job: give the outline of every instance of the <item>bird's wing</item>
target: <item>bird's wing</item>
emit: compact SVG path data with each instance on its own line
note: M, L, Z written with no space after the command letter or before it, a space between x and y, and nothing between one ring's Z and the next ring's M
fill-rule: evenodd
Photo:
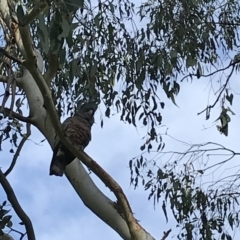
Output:
M91 127L86 120L78 116L74 116L66 119L62 124L62 130L65 136L71 143L77 147L81 147L83 149L86 147L91 140ZM56 134L55 138L53 151L56 150L57 151L61 145L60 140Z
M86 146L87 146L91 139L91 127L86 120L81 117L77 116L73 116L72 118L68 120L68 122L66 126L63 126L64 135L68 138L71 143L76 146L79 147L81 146L83 150Z

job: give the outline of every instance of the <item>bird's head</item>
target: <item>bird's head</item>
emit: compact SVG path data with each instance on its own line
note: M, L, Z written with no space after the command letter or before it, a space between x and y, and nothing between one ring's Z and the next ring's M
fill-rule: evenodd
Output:
M91 126L93 125L94 121L94 115L98 107L98 104L96 102L92 101L90 102L89 102L82 104L78 103L77 108L75 114L77 116L79 116L87 120Z

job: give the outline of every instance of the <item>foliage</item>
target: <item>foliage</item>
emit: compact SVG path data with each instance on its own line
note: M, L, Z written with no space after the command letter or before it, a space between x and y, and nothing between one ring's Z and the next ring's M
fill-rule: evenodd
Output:
M141 183L145 190L149 192L148 200L153 199L154 206L161 202L162 209L167 221L169 218L169 210L171 209L172 214L177 223L177 227L181 227L181 231L178 236L179 239L215 239L219 236L223 239L232 239L228 229L229 225L231 229L238 228L240 223L239 218L240 213L239 202L240 197L238 189L239 183L239 179L238 174L229 176L224 176L217 181L210 184L204 184L204 177L222 166L240 154L215 143L190 145L188 149L184 152L165 152L151 151L156 154L150 161L147 157L149 156L148 152L143 152L141 155L130 160L129 165L131 173L131 182L136 189ZM211 165L208 164L206 159L215 156L223 156L223 160ZM171 156L174 161L169 161L167 156ZM204 161L199 164L202 158ZM195 167L200 165L200 169Z
M8 139L9 139L10 142L12 147L11 148L9 151L11 152L9 153L14 153L14 149L18 147L17 138L18 140L18 135L19 133L22 137L21 129L22 125L17 119L9 120L5 120L4 122L3 117L4 116L0 116L0 117L2 120L0 120L0 150L2 150L2 142Z
M6 210L5 208L7 203L5 200L0 207L0 237L4 235L5 234L3 230L7 227L11 228L13 224L12 223L11 218L12 216L8 214L10 210Z

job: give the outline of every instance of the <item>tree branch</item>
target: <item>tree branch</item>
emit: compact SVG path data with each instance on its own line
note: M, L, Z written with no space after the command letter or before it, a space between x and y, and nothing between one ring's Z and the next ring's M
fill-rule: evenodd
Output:
M92 159L85 153L80 151L67 140L62 132L61 127L51 95L50 90L43 77L37 65L37 60L31 44L31 39L29 33L28 27L19 26L20 33L23 40L23 44L26 52L27 59L23 64L30 73L36 82L41 92L44 99L44 105L48 113L53 126L61 141L68 149L88 167L90 168L115 195L121 206L124 216L129 228L131 235L133 239L141 239L141 235L139 236L141 228L133 216L132 211L129 204L127 199L122 189L114 180L111 176L107 173Z
M4 76L5 75L0 75L0 82L5 83L9 82L8 81L8 77Z
M160 239L162 240L165 240L167 238L171 231L171 229L170 229L166 232L164 232L164 236Z
M9 77L2 75L0 75L0 82L4 83L8 83L8 81ZM16 82L16 85L20 90L21 88L19 84L20 80L21 82L21 78L14 78Z
M3 48L0 47L0 52L1 52L7 57L15 62L16 62L21 65L23 64L23 61L15 57L8 53L8 51L7 51Z
M30 10L28 13L29 14L26 14L24 19L23 22L20 23L24 26L29 24L41 14L45 11L48 6L47 2L43 0L40 1L38 1L35 6L31 9Z
M18 119L18 120L23 122L28 123L34 124L34 123L31 117L25 117L15 112L11 111L12 110L8 108L4 108L3 111L1 107L0 108L0 113L5 114L9 117L11 112L12 116L12 117Z
M11 186L6 178L3 173L1 169L0 170L0 182L6 194L8 199L12 206L14 210L18 216L24 224L26 229L28 240L35 240L35 236L34 231L31 220L30 219L21 207Z
M15 153L12 161L9 167L4 174L5 176L5 177L11 172L15 165L18 157L19 156L23 146L26 141L31 134L30 123L27 123L26 126L27 131L26 134L24 134L17 149L16 153Z
M199 77L206 77L204 78L212 76L219 72L225 71L226 70L230 67L240 62L238 61L230 61L230 63L225 67L220 69L216 69L218 70L212 72L208 74L203 74ZM193 77L193 76L197 77L197 74L189 74L185 76L179 81L182 82L183 82L183 80L189 77Z
M212 105L207 106L205 109L198 113L196 114L199 115L206 111L210 111L210 109L215 107L215 106L219 100L223 92L226 88L231 77L235 68L235 65L233 65L233 66L230 73L227 78L226 82L225 83L222 87L222 89L218 95L215 101Z

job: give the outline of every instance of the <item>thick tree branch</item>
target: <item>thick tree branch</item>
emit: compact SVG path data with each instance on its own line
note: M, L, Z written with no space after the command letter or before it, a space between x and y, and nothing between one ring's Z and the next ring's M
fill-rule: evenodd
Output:
M28 240L35 240L35 236L34 231L31 220L30 219L21 207L11 186L6 178L3 173L1 169L0 170L0 182L6 194L8 199L12 206L14 210L18 216L24 224L26 229Z
M26 134L24 134L20 142L16 152L14 155L13 159L9 167L4 174L5 176L5 177L11 172L15 165L18 157L19 156L23 146L26 141L31 134L30 123L27 123L26 126L26 130L27 130Z
M24 47L26 51L27 60L23 64L28 70L31 74L36 82L41 92L44 99L44 105L48 113L51 120L52 124L62 143L78 158L98 176L102 181L115 195L119 202L123 212L126 221L130 230L131 235L133 239L140 239L139 235L141 228L133 216L132 211L129 204L127 199L121 188L108 173L107 173L92 159L85 153L80 151L69 142L64 136L62 132L60 123L55 108L54 104L52 100L50 90L37 66L37 60L34 52L31 46L31 40L28 28L26 27L19 26L20 33L23 40Z

